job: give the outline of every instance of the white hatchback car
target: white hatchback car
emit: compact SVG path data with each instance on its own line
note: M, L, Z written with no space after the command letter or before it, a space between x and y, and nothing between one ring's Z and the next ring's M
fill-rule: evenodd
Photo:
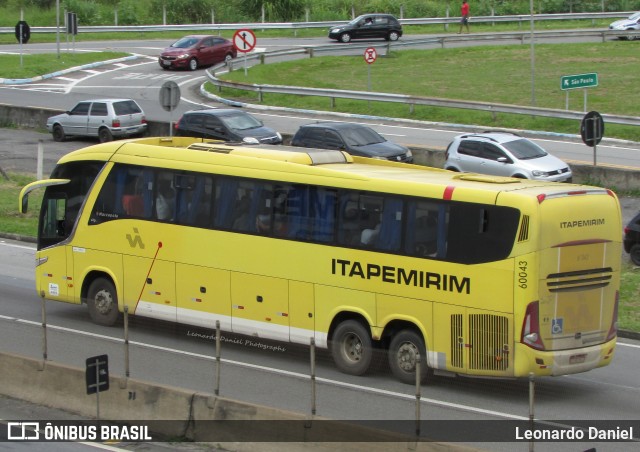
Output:
M550 154L533 142L516 134L503 132L484 132L457 136L448 146L446 153L445 169L461 172L470 172L493 175L558 182L572 182L572 171L566 163Z
M52 134L55 141L63 141L68 137L74 136L97 137L101 143L113 140L112 139L144 134L147 129L146 117L140 106L133 99L98 99L79 102L74 108L64 113L48 118L46 125L48 131Z

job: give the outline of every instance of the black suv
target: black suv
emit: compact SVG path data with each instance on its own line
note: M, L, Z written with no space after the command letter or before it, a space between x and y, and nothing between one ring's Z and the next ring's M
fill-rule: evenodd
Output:
M640 211L628 224L624 229L624 237L623 242L625 251L630 254L630 258L634 265L640 266Z
M266 126L258 119L242 110L230 109L206 109L185 112L175 125L175 136L186 136L202 138L217 139L230 142L241 142L249 144L282 144L282 134Z
M357 17L345 25L335 26L330 29L328 37L344 43L347 43L354 39L382 38L388 41L397 41L403 34L402 27L398 20L393 16L388 14L367 14Z
M300 147L337 150L343 150L353 155L409 163L413 162L412 152L406 147L387 140L370 127L354 123L326 122L319 122L301 126L292 139L291 145Z

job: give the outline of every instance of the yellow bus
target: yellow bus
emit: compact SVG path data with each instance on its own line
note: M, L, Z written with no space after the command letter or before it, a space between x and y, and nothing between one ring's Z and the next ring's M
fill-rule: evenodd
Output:
M414 382L418 354L429 372L494 377L548 376L578 373L609 364L614 356L621 255L621 215L618 199L612 191L595 187L452 172L415 165L356 157L343 152L281 147L239 146L185 137L157 137L97 144L68 154L60 159L50 178L24 187L19 197L20 210L26 211L29 191L46 186L40 214L36 260L36 290L47 299L86 305L94 323L113 325L126 305L130 314L211 328L219 321L223 331L308 345L312 337L318 346L328 348L339 370L357 376L370 370L373 356L384 350L392 373L403 382Z

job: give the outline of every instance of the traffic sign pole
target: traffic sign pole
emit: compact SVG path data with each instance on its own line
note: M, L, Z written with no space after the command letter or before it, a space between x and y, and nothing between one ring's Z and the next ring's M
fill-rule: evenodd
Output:
M234 33L233 40L233 44L238 52L244 53L244 68L245 76L247 76L247 53L254 49L257 41L256 37L253 31L249 29L239 29Z
M566 91L565 104L566 111L569 109L569 99L568 90L584 88L584 112L587 112L587 92L586 88L598 86L598 73L588 73L586 74L580 74L564 76L561 77L561 90Z
M368 65L368 91L370 92L372 91L371 80L371 65L376 61L377 57L377 52L375 48L371 47L366 48L363 56L365 61Z

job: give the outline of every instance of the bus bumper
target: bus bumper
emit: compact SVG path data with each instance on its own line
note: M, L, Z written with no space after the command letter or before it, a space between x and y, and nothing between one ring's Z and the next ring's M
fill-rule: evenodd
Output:
M612 361L615 350L616 338L605 343L576 350L544 351L535 350L523 344L516 344L516 356L520 356L524 359L516 364L516 377L523 377L528 376L531 371L537 376L558 376L585 372L594 368L606 366Z

